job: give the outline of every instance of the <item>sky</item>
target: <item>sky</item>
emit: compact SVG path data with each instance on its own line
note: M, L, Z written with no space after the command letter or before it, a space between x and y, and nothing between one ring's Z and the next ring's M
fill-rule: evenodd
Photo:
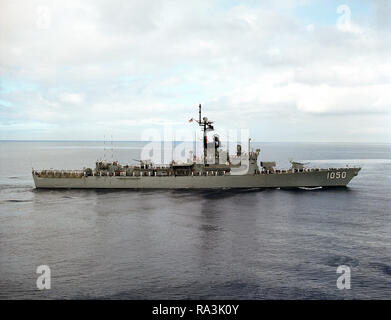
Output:
M109 136L116 140L141 140L146 130L168 128L183 130L196 130L195 125L187 120L198 115L198 104L202 102L204 113L222 129L248 129L254 141L368 142L391 143L391 0L347 0L343 1L323 0L248 1L232 0L183 1L179 0L108 1L96 0L41 1L0 0L0 139L43 140L101 140Z

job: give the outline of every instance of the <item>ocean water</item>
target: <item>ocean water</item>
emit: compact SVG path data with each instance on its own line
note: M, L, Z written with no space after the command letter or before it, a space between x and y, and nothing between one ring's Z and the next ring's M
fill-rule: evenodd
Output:
M35 190L30 167L74 169L91 166L105 153L101 142L20 142L4 141L0 143L0 299L355 299L391 299L391 144L358 144L254 143L254 147L260 146L262 160L276 160L282 166L288 166L289 159L310 161L310 165L323 167L353 165L362 166L362 170L346 189L298 190L273 190L175 191L153 190L148 191L46 190ZM140 157L142 142L115 142L112 153L113 158L123 163ZM41 291L36 288L36 267L47 264L51 270L51 289ZM335 284L339 275L335 272L340 265L349 266L351 271L351 289L339 290ZM111 158L111 150L106 150L107 158Z

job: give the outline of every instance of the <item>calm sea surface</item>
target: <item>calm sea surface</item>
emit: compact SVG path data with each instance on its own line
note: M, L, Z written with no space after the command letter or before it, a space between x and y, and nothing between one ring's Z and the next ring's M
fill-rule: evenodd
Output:
M324 190L166 191L35 190L30 169L52 168L73 169L93 166L96 159L102 158L104 151L101 142L4 142L0 143L0 299L91 299L354 299L391 298L391 144L344 144L260 143L262 160L276 160L282 167L287 167L289 159L311 161L310 166L334 166L359 165L363 168L346 189ZM113 159L128 163L140 157L140 150L144 144L139 142L114 142ZM52 276L50 290L39 291L36 287L38 265L49 265ZM335 272L340 264L351 267L351 290L338 290L335 284L339 275ZM111 158L111 150L106 150L107 158Z

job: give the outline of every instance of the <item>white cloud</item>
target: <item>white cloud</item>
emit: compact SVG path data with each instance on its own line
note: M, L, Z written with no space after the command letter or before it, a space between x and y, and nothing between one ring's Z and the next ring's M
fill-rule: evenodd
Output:
M104 122L112 124L119 122L143 126L185 121L193 115L193 111L200 100L207 103L206 107L213 116L229 121L234 114L256 132L259 121L269 121L271 127L285 127L305 119L314 130L322 126L322 115L345 117L364 114L377 120L363 123L364 129L373 134L373 140L379 139L374 128L386 127L386 117L375 116L390 114L391 70L390 54L391 46L390 30L370 23L359 23L352 13L349 21L346 10L336 11L333 24L327 25L303 23L292 13L297 6L312 5L306 1L290 1L281 5L274 2L256 6L246 2L222 8L219 1L114 1L17 1L0 3L0 76L16 83L34 83L36 90L19 90L2 94L1 99L12 103L12 110L0 107L0 120L9 124L38 123L42 122L62 128L72 135L68 127L83 123L86 132L98 132ZM238 111L245 108L247 116ZM122 134L128 133L124 124ZM338 19L344 13L346 18Z
M59 98L63 103L67 103L71 104L80 105L84 100L83 96L79 94L75 93L63 92L65 93L60 94Z
M299 92L297 102L297 107L299 111L314 113L345 113L349 114L356 113L383 113L389 110L391 103L391 85L358 86L354 87L331 87L327 85L322 85L317 87L312 87L306 86Z
M309 32L313 32L315 28L313 24L308 24L306 27L307 31Z

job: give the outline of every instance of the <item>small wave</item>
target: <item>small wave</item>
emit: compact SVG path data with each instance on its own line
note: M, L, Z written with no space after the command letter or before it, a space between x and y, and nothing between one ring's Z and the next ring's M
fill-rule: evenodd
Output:
M333 255L329 257L323 262L327 265L333 267L337 267L341 265L347 265L352 267L356 267L359 266L359 260L355 258L347 256L345 256Z
M19 184L9 185L11 184L0 184L0 191L10 189L15 190L19 189L21 191L31 190L34 189L33 185Z
M370 266L381 271L385 274L389 276L391 275L391 266L387 264L383 263L370 263Z
M19 203L20 202L32 202L32 200L26 200L14 199L10 199L8 200L4 200L3 202Z
M299 187L299 189L304 190L308 190L310 191L323 189L321 188L323 187L319 186L317 187Z
M200 225L199 229L202 231L218 231L220 228L217 226L215 226L207 224L202 224L204 225Z

